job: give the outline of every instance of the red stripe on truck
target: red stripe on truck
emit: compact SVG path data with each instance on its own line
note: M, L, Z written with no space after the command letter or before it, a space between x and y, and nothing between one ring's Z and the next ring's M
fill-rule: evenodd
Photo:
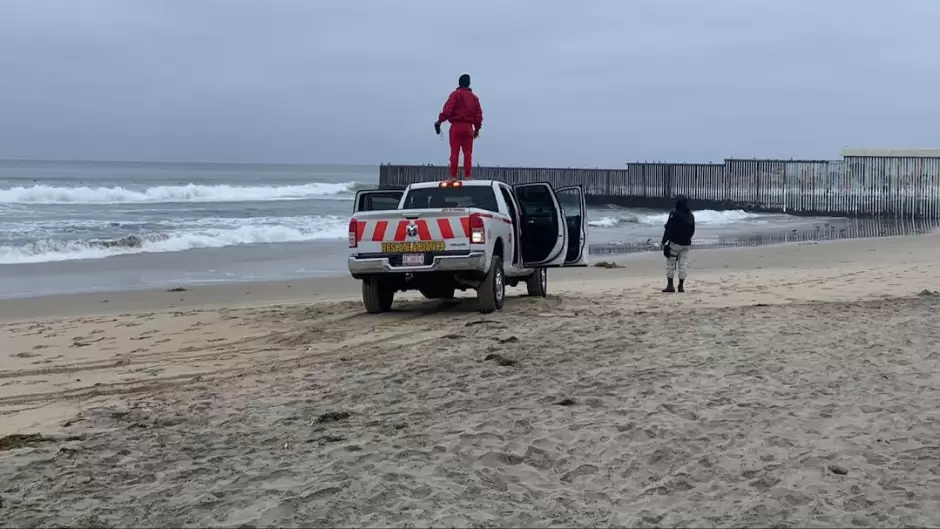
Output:
M418 232L419 239L422 241L426 241L431 240L431 235L429 229L425 220L421 219L416 221L415 222Z
M465 237L469 238L471 234L470 221L469 217L462 217L460 220Z
M437 223L443 239L453 239L454 235L453 231L451 227L450 220L446 218L438 218Z
M478 216L486 218L489 218L502 221L509 224L512 224L512 220L508 218L497 215L486 213L477 213Z
M356 222L356 239L357 243L362 241L364 233L366 227L366 223L362 221Z
M406 220L400 220L395 233L394 240L398 242L404 241L406 237L406 232L408 221Z
M372 242L380 242L384 240L385 235L388 225L388 221L384 220L379 220L381 221L377 221L375 229L373 233Z

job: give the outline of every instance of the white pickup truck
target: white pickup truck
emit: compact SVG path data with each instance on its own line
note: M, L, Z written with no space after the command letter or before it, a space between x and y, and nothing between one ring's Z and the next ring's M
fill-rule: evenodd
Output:
M525 282L529 295L545 296L547 291L547 267L586 266L587 239L585 198L580 185L554 190L549 183L533 183L510 186L501 182L485 180L450 180L412 184L404 190L370 190L357 192L353 215L349 223L349 247L348 268L353 277L362 281L362 296L367 313L378 313L390 310L396 291L417 290L430 299L452 299L456 290L476 289L481 312L490 313L503 307L506 287Z

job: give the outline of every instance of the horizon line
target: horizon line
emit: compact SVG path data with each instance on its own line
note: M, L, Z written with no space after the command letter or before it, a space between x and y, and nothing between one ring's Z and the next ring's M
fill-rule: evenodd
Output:
M256 162L218 161L181 161L155 160L79 159L41 158L10 158L0 157L0 163L75 163L98 164L148 164L179 165L243 165L247 166L254 165L283 166L301 167L306 166L346 166L379 167L380 163L373 164L351 163L326 163L304 162L266 162L262 161Z

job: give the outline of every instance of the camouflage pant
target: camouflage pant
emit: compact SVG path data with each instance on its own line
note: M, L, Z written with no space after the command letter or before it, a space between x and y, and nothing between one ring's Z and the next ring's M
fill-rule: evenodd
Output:
M687 276L687 272L688 258L690 249L690 245L680 245L671 242L669 243L670 255L667 260L666 267L666 278L673 279L676 274L676 270L678 267L678 280L684 280Z

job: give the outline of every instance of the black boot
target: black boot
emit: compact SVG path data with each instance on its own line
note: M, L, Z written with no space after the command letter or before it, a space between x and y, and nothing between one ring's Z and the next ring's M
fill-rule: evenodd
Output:
M667 293L671 293L675 292L674 284L672 278L667 278L667 284L666 288L663 289L662 292Z
M679 293L685 292L684 287L684 279L679 279L677 290Z

